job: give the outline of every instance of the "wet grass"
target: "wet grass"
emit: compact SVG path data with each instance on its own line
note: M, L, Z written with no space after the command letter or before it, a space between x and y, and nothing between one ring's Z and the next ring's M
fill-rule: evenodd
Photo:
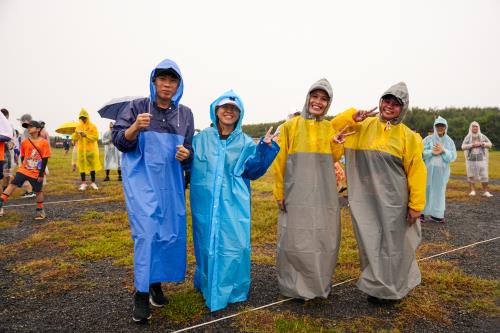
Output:
M496 179L500 178L500 151L493 151L489 150L489 177ZM451 164L451 174L459 176L466 176L466 170L465 159L463 151L457 151L457 157L456 161Z
M126 211L116 210L104 212L93 210L91 205L70 202L68 205L81 205L81 215L74 219L54 220L33 227L34 232L19 241L0 245L0 260L9 260L8 271L18 276L12 288L19 293L33 292L47 295L56 290L69 290L82 285L91 288L92 282L85 284L78 280L85 272L88 263L105 260L124 268L129 279L123 283L127 289L132 289L132 275L133 247ZM400 332L417 320L422 320L450 325L454 307L466 312L497 317L500 313L498 304L500 286L499 281L484 279L469 275L460 270L456 262L432 260L420 263L423 281L409 296L396 306L396 314L392 319L366 316L334 320L327 318L314 318L290 312L263 310L246 314L234 320L235 327L244 332ZM252 263L262 265L275 265L277 230L277 208L272 193L272 173L268 172L264 177L252 183ZM208 313L201 294L192 287L192 280L194 259L189 201L187 210L188 246L188 277L185 283L163 285L171 301L164 309L156 310L165 320L179 324L187 324L200 319ZM108 202L123 202L123 191L119 182L98 183L101 187L99 191L78 193L79 175L71 171L70 156L64 156L60 150L54 150L50 165L49 184L46 188L47 198L78 195L84 198L109 196ZM338 282L357 277L360 272L358 251L348 208L342 208L342 239L334 281ZM480 202L488 199L480 197L469 198L467 182L453 179L448 184L447 200ZM448 250L452 246L446 241L451 237L445 235L445 241L437 243L424 243L418 248L417 257L421 258ZM16 228L22 221L22 215L8 208L4 217L0 219L0 231ZM490 154L490 162L499 168L490 165L490 172L500 168L500 153ZM452 165L454 175L461 173L455 166L462 162L458 161ZM500 191L500 185L491 185L491 191ZM101 170L98 174L98 180L105 176ZM470 250L467 255L475 255Z

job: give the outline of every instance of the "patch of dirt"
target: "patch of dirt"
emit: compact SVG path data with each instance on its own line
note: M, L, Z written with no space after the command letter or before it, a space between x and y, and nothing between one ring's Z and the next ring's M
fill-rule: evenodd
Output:
M153 311L153 319L146 325L137 325L131 322L132 300L132 272L125 268L112 265L111 261L87 262L82 266L83 276L74 279L82 287L53 295L42 295L18 296L26 286L17 282L20 278L8 269L19 257L0 261L0 332L50 332L54 331L103 332L166 332L229 315L248 308L260 306L283 299L278 293L275 266L252 265L252 284L248 302L231 305L221 311L205 315L198 321L183 325L173 324L162 318L157 311ZM427 223L423 225L423 242L446 242L455 247L500 236L500 194L494 193L495 197L474 202L448 202L445 224ZM363 316L372 316L389 321L397 315L398 311L394 306L378 307L368 303L364 294L357 290L356 285L352 282L334 288L328 299L305 302L292 301L268 308L274 312L288 311L295 315L338 320L348 320ZM78 224L77 217L83 213L82 208L97 211L111 211L125 209L124 203L91 201L83 204L46 205L48 220L41 222L33 222L34 207L12 207L22 216L22 220L17 227L0 230L0 244L8 244L22 240L35 231L34 224L43 225L54 220L71 219ZM409 327L405 327L405 331L422 332L492 332L498 329L498 319L465 312L459 308L450 307L452 325L417 320ZM500 261L498 241L488 243L479 245L470 250L455 252L438 258L456 260L466 273L492 279L499 279L498 265ZM194 332L238 332L235 323L238 319L233 318L200 328ZM37 252L26 251L23 255L23 260L37 257ZM10 204L25 202L26 199L11 200ZM30 283L29 277L24 283ZM57 200L51 198L46 201Z

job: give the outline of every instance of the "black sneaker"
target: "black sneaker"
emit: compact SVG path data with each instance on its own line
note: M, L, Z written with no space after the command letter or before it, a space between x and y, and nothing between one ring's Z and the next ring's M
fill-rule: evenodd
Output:
M432 216L430 216L430 220L433 222L438 223L442 223L446 222L444 220L444 218L439 218Z
M104 182L109 181L110 181L110 179L107 175L103 180Z
M118 176L118 181L122 181L122 176Z
M149 306L149 294L147 293L135 291L134 300L133 316L132 318L134 322L139 323L144 323L152 317L151 312Z
M156 307L161 307L169 302L169 301L164 295L161 287L161 283L159 281L158 283L154 283L150 285L149 294L149 300L151 304L152 305Z
M37 195L33 192L26 192L20 197L23 198L32 198L36 196Z

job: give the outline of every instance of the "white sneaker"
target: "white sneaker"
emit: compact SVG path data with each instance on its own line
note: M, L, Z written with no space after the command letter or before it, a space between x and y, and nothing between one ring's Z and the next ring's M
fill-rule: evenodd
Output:
M0 209L0 217L4 215L4 211L3 207L1 208Z
M474 190L470 192L469 195L470 196L475 196L476 194L476 193Z
M82 183L79 188L80 191L85 191L87 187L87 184L86 183Z
M91 183L90 186L92 189L97 190L98 190L98 186L94 183Z
M483 193L483 196L488 197L492 197L493 195L489 192L487 191Z

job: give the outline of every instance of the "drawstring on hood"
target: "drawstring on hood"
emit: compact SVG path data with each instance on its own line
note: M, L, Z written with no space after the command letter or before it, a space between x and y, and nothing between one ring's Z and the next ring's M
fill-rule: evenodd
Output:
M321 121L327 113L332 102L333 91L332 87L327 79L323 78L315 82L310 88L307 94L305 103L301 113L301 116L306 119L314 119L318 121ZM324 112L321 116L315 116L309 113L310 93L315 90L322 90L326 92L329 97L329 100Z
M380 120L386 122L386 130L388 130L392 127L390 126L400 124L403 120L406 114L409 107L409 95L407 87L404 82L400 82L390 87L387 91L385 91L382 95L379 102L379 110L381 109L381 105L383 97L387 95L392 95L402 102L402 109L400 115L396 118L389 121L383 118L382 113L383 112L379 112L379 116Z

